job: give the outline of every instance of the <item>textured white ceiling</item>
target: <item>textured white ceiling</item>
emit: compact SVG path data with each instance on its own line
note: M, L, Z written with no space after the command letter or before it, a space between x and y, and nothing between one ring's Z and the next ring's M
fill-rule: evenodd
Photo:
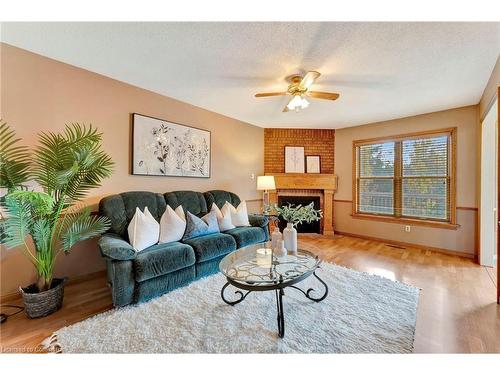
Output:
M500 23L332 23L3 23L1 37L4 42L153 91L262 127L289 127L338 128L397 118L478 103L500 51ZM316 69L322 73L313 90L338 92L342 95L336 102L313 100L309 108L299 113L282 113L287 97L253 98L254 93L264 91L283 91L287 88L286 76Z

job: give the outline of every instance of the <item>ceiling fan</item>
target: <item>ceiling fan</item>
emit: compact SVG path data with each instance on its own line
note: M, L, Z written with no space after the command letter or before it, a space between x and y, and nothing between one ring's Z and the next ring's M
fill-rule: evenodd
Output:
M320 73L316 71L308 71L303 77L299 75L295 75L290 78L291 83L286 92L279 92L259 93L255 94L255 97L265 97L291 95L292 96L283 110L283 112L294 111L298 112L300 109L304 109L309 106L309 102L306 97L329 100L335 100L340 96L338 93L334 93L314 91L310 91L311 86L320 75Z

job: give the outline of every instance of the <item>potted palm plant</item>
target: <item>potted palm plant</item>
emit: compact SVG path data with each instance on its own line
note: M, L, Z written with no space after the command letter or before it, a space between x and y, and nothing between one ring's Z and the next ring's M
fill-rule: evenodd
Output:
M75 243L99 235L109 228L109 219L92 215L89 209L80 203L90 189L100 186L102 180L111 175L113 164L110 157L101 148L101 135L94 127L77 124L66 125L64 133L40 133L39 138L40 144L31 155L27 148L20 145L13 130L5 123L0 123L0 187L6 189L7 193L1 198L0 203L3 210L2 219L2 240L9 248L19 247L35 267L38 278L36 283L21 289L27 315L31 318L46 316L59 309L62 305L64 286L64 279L57 279L53 277L56 260L59 254L68 253ZM28 189L26 184L33 179L40 186L42 191L33 191Z

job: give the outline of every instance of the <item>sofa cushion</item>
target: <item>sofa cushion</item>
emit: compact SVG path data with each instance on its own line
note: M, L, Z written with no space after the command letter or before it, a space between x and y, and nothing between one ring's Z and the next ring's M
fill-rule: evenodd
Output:
M204 197L202 193L198 192L190 191L172 191L174 192L165 193L164 196L166 203L175 209L181 204L185 212L188 211L195 215L200 217L204 215L208 212L207 205Z
M215 258L214 258L204 262L198 263L195 264L196 278L198 279L219 272L219 267L221 260L227 255L225 254L219 257Z
M212 190L204 193L204 196L206 200L207 208L208 206L209 210L214 202L219 208L222 208L227 201L235 207L237 207L240 203L240 198L234 193L222 190Z
M190 239L182 241L191 246L194 251L197 263L209 260L215 258L233 251L237 248L235 239L231 235L219 233L217 233Z
M136 283L134 298L134 302L138 303L147 301L153 298L160 296L173 290L184 286L195 280L195 266L193 265L164 275Z
M266 240L266 234L264 229L259 227L238 227L224 232L224 233L232 236L235 240L238 248L240 248L248 245L267 241Z
M136 278L136 281L140 282L146 280L179 270L180 269L193 265L195 262L195 256L192 248L184 243L177 242L158 244L150 247L138 253L134 261L133 259Z

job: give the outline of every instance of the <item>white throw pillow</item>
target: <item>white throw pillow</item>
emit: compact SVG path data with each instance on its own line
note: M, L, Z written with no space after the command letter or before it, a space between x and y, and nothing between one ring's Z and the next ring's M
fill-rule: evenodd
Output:
M236 228L235 227L232 223L232 217L230 207L227 205L231 205L227 202L226 202L221 211L215 203L212 204L211 212L215 212L221 233L228 230Z
M237 208L236 208L228 202L227 203L229 206L231 214L232 222L232 223L235 227L250 226L247 210L246 201L241 201Z
M183 209L182 205L179 205L175 210L175 211L179 216L180 217L185 221L186 221L186 218L185 213Z
M159 224L149 211L146 206L142 213L138 207L128 227L129 242L134 248L138 252L158 243L160 228Z
M160 220L160 230L159 243L166 243L178 241L182 238L185 231L186 225L185 215L182 206L178 206L178 208L174 211L168 204L166 209L162 216Z

